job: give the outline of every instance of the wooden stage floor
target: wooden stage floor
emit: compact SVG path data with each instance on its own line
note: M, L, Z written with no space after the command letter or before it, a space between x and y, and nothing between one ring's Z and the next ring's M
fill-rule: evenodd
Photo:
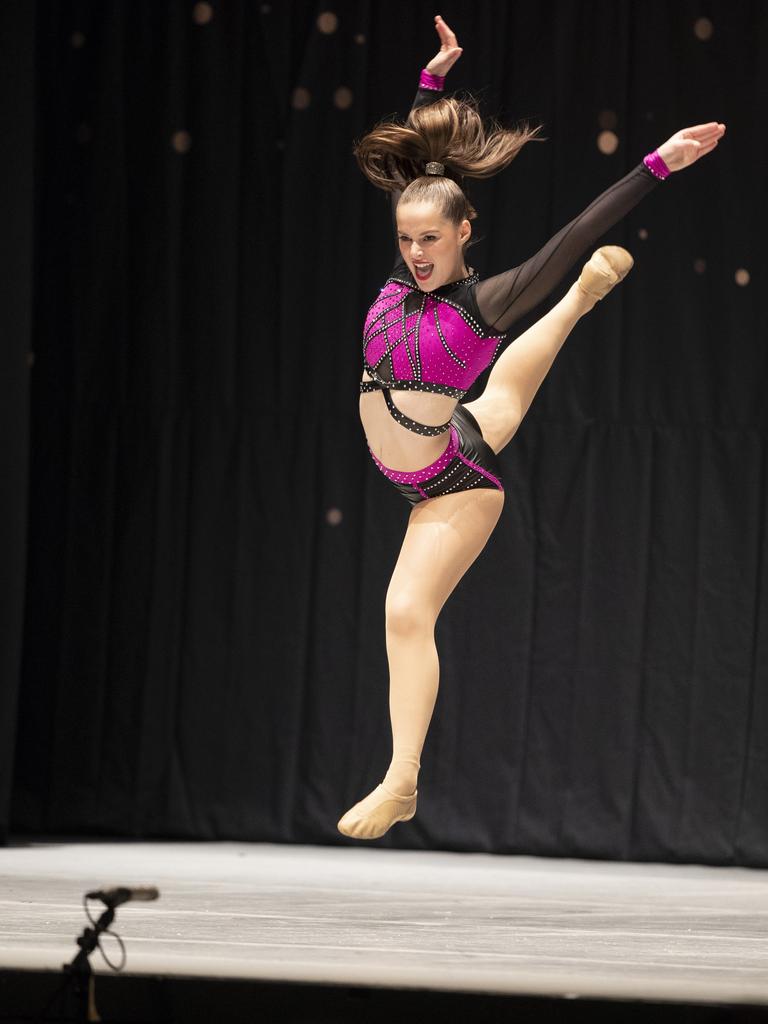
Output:
M117 912L116 929L127 945L127 973L298 981L576 997L768 1004L768 870L586 861L459 853L398 851L371 847L331 847L235 843L140 843L73 840L23 843L0 849L0 967L57 970L76 953L75 939L85 925L81 894L90 889L118 885L157 885L162 893L158 902L125 904ZM91 960L99 975L109 973L97 952ZM105 942L110 959L120 959L113 939Z

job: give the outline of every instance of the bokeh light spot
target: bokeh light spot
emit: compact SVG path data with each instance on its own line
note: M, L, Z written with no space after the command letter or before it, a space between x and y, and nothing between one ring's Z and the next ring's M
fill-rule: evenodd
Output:
M616 128L618 120L617 114L612 110L607 109L600 112L598 116L598 124L601 129L608 130Z
M271 12L271 5L268 3L263 3L260 8L261 14L267 14Z
M292 106L296 109L305 109L309 106L311 99L311 93L306 87L298 87L294 89L292 100Z
M705 41L710 39L713 33L713 23L709 18L701 17L694 22L693 31L696 38L702 41Z
M200 2L195 3L193 8L192 15L195 24L200 25L204 25L210 22L213 16L213 10L212 5L204 0L200 0Z
M361 45L365 44L366 40L366 36L361 33L355 34L354 40L356 44Z
M597 146L600 152L606 155L611 155L617 150L619 143L618 136L613 131L605 130L600 132L597 138Z
M342 511L335 507L330 507L326 513L326 522L330 525L334 526L338 525L342 522L343 516Z
M338 18L336 14L330 11L325 11L318 15L317 20L317 26L320 32L327 34L335 32L338 26Z
M698 274L703 274L706 270L706 260L702 258L698 258L694 260L693 267L694 271Z
M76 30L71 33L70 40L71 46L74 48L80 48L84 45L85 41L85 36L83 32Z
M171 141L173 148L179 153L184 153L188 152L191 146L191 136L189 132L185 130L179 130L173 134Z
M642 240L647 240L649 236L649 231L645 228L639 228L638 231L638 237Z
M749 271L744 268L738 268L735 273L735 283L740 286L747 286L750 282L750 276Z
M351 89L345 86L341 86L336 89L334 93L334 103L337 108L344 109L350 107L353 101L353 95Z

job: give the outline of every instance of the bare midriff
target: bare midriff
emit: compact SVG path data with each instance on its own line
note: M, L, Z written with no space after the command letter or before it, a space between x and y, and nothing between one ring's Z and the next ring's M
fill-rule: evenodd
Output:
M437 436L423 436L405 428L394 419L387 408L382 391L360 393L359 407L361 419L367 442L371 450L382 463L390 469L409 472L427 466L436 461L447 447L450 439L450 429ZM396 406L407 416L425 425L438 425L448 422L458 401L446 395L392 389L391 394ZM362 380L372 380L367 372L363 371Z

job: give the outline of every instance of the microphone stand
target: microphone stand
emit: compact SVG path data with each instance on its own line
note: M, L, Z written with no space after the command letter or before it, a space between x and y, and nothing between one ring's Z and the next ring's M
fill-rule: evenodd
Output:
M51 1005L57 997L61 1000L69 995L75 1013L74 1017L66 1016L64 1020L95 1022L102 1021L95 1003L95 977L88 957L97 947L100 935L110 927L115 915L115 908L109 905L95 923L95 927L86 927L76 941L80 949L71 962L62 965L66 977L37 1020L43 1020Z
M89 892L84 895L85 912L91 927L86 926L76 941L80 949L71 962L63 965L64 979L42 1012L35 1020L43 1022L54 1001L74 1003L75 1016L58 1017L54 1019L72 1021L100 1022L102 1019L98 1012L95 1001L95 977L89 959L91 953L98 947L107 965L118 973L125 965L126 959L125 948L121 938L115 933L107 932L114 919L117 907L132 900L148 901L158 899L159 893L156 887L119 887ZM124 956L120 966L113 965L99 944L100 936L106 932L115 936ZM107 907L96 921L92 918L87 905L88 899L100 899Z

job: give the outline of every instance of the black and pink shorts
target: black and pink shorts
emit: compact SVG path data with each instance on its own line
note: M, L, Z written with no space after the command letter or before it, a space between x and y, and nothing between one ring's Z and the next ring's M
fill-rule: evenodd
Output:
M430 498L461 491L481 488L504 489L501 479L498 457L484 439L477 420L460 402L456 407L450 421L450 438L447 448L439 458L424 468L407 472L394 470L387 467L371 452L371 456L378 467L404 497L413 505Z

